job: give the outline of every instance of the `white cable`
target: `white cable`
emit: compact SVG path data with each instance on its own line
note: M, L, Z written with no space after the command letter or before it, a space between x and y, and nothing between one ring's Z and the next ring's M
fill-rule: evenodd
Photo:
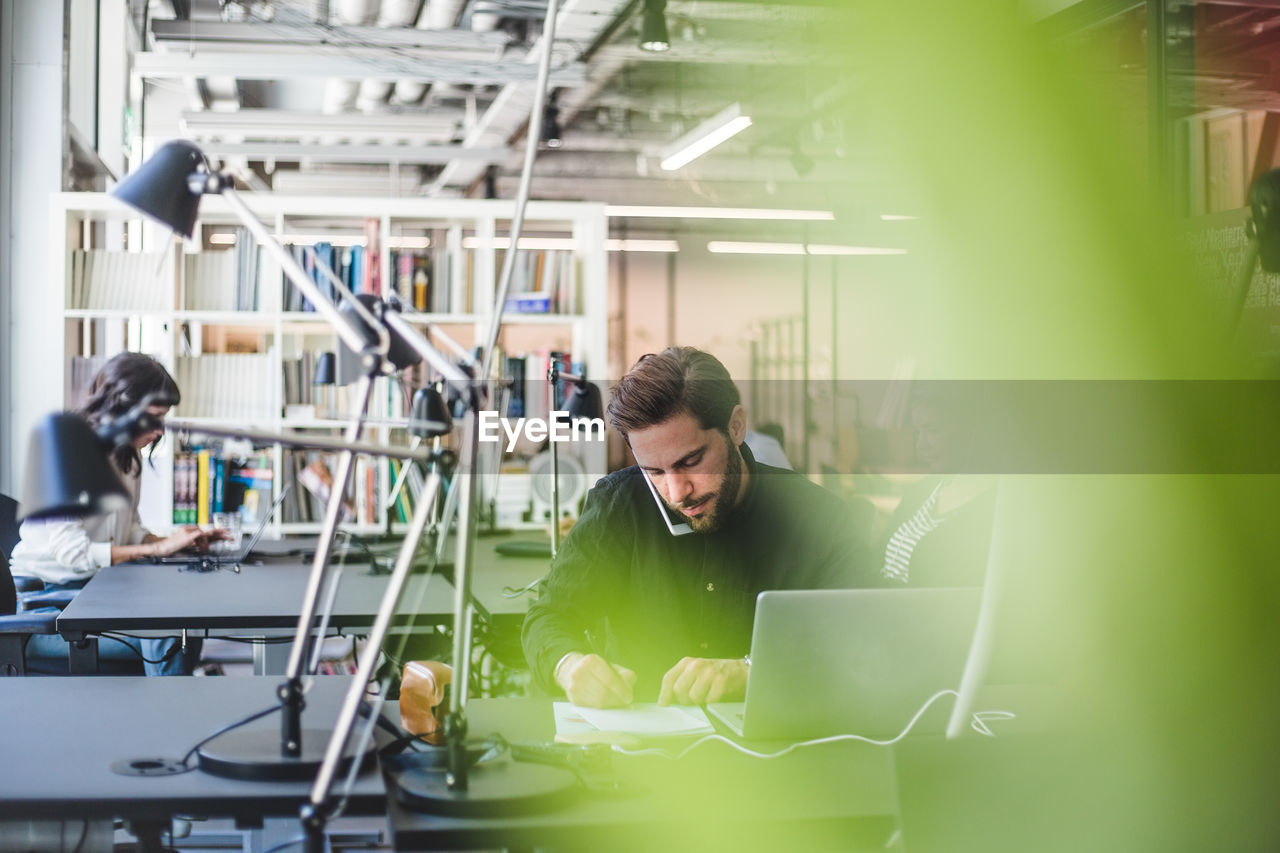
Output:
M674 756L666 750L657 748L634 750L629 750L616 745L611 748L615 751L626 755L659 755L666 758L679 759L702 744L713 741L723 742L742 753L756 758L769 759L781 757L799 748L842 741L859 741L875 745L886 746L894 744L906 736L932 704L940 698L947 695L956 696L958 692L950 688L936 693L926 701L897 736L888 740L879 740L851 734L844 734L795 743L775 753L762 753L747 748L722 735L714 734L702 737Z
M1013 712L1003 710L975 711L972 716L971 727L974 731L988 737L996 737L986 723L990 720L1011 720L1017 717Z

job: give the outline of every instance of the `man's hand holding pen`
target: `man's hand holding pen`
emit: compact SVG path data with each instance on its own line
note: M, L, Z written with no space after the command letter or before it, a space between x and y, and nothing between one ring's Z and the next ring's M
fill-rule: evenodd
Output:
M624 707L632 703L636 674L627 668L612 664L597 654L574 653L565 656L556 669L555 679L570 701L577 705L600 708L611 708Z

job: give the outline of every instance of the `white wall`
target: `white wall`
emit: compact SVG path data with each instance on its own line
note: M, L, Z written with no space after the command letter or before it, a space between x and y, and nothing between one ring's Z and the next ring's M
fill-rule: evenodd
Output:
M762 321L803 313L804 258L797 256L739 255L711 254L705 250L706 239L681 240L682 250L675 255L675 295L674 338L670 337L668 309L668 255L637 253L611 255L610 276L616 287L625 262L627 279L623 347L624 369L645 353L673 344L698 346L715 354L738 380L750 377L750 344ZM808 258L811 378L889 378L896 364L928 349L929 343L916 334L924 296L905 273L912 263L909 256L881 257L812 257ZM837 363L832 367L832 336Z
M29 430L38 417L61 403L62 367L61 335L50 336L49 329L60 329L59 294L49 286L46 274L50 235L49 196L62 188L64 89L63 60L64 4L47 0L5 0L2 28L5 34L5 88L0 100L7 115L6 139L9 157L0 164L0 185L4 185L8 228L0 236L0 292L7 300L0 354L8 384L0 415L0 491L17 496Z

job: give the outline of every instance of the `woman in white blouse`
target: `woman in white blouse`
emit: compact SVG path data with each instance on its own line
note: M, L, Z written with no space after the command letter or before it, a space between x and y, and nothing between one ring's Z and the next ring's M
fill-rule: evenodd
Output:
M110 459L129 495L129 506L112 512L85 518L24 521L11 558L12 573L40 577L48 588L79 588L97 572L113 564L173 554L181 550L206 548L211 535L194 526L185 526L162 538L142 526L138 512L142 451L153 452L164 431L156 428L115 449ZM149 394L159 395L148 411L160 420L180 398L179 388L163 365L147 355L125 352L108 361L93 380L85 406L80 411L94 426L122 415ZM186 650L178 650L175 638L127 642L143 659L148 675L189 673L198 658L199 645L188 642ZM102 642L102 653L110 655L109 642Z

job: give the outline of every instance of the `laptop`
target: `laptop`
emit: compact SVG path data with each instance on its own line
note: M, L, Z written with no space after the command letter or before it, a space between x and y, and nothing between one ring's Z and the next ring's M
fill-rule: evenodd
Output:
M247 560L263 534L272 516L279 509L290 487L286 486L281 489L279 494L268 511L264 513L252 535L237 552L231 553L179 554L156 558L154 562L169 565L175 565L208 571L224 567L238 567Z
M979 610L981 589L886 589L765 591L758 596L751 648L751 667L744 702L711 704L706 711L739 737L750 740L797 740L849 734L885 740L899 734L929 698L941 690L956 688L961 678ZM912 730L943 732L953 700L948 698L938 700Z

